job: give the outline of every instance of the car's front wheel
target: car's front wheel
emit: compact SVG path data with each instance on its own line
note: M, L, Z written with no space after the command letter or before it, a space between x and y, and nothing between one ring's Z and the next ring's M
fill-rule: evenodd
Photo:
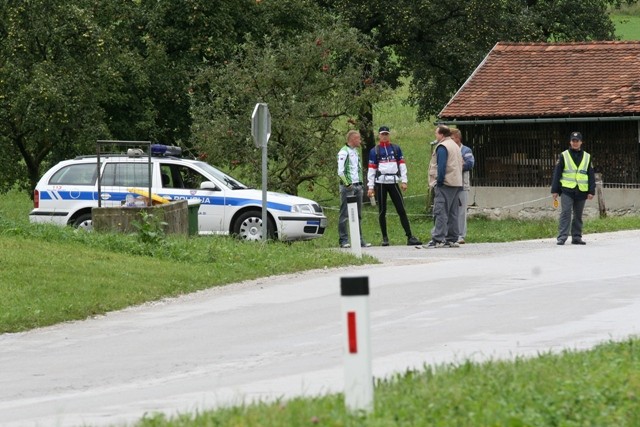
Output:
M262 240L262 213L259 211L247 211L238 217L234 224L233 232L239 239L246 240ZM268 216L267 221L267 235L268 239L275 239L275 225L272 219Z
M73 221L72 226L79 229L82 229L86 231L92 231L92 217L90 213L86 213L79 216Z

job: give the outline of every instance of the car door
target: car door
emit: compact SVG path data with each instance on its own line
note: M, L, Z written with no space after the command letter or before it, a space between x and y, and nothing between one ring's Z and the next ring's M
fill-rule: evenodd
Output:
M223 233L228 232L225 221L225 197L223 189L214 183L214 189L202 189L201 186L203 182L212 180L200 171L188 164L166 161L162 161L160 165L160 180L162 184L162 188L159 194L164 197L173 200L198 200L200 204L198 219L198 226L200 234Z

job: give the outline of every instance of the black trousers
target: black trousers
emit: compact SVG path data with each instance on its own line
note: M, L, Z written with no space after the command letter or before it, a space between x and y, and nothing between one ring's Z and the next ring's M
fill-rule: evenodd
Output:
M398 184L379 184L375 183L375 191L379 213L379 217L378 217L383 239L388 237L386 220L387 204L387 195L389 195L399 216L401 223L406 235L408 238L412 236L412 234L403 199L400 188Z

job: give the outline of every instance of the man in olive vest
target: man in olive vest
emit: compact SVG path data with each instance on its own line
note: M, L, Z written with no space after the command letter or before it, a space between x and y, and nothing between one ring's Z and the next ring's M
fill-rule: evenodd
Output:
M595 193L595 177L590 154L582 149L582 136L580 132L572 132L570 136L570 148L562 152L554 170L551 191L554 201L561 195L561 208L557 245L564 245L570 230L572 239L570 243L578 245L585 245L582 235L583 222L582 217L586 200L591 200Z

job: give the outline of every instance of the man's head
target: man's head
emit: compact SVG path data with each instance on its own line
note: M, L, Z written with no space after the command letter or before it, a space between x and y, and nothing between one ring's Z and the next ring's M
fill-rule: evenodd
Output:
M580 132L572 132L570 136L570 145L572 149L576 150L580 150L582 143L582 136Z
M355 130L350 130L347 134L346 141L347 145L348 145L353 148L357 148L360 147L361 143L361 137L359 132Z
M438 125L435 129L435 134L437 141L440 141L447 137L451 137L451 130L448 126L444 125Z
M379 129L379 135L380 139L385 140L389 138L390 130L388 126L381 126Z
M462 138L461 131L458 129L451 129L451 137L457 145L461 147L462 145Z

